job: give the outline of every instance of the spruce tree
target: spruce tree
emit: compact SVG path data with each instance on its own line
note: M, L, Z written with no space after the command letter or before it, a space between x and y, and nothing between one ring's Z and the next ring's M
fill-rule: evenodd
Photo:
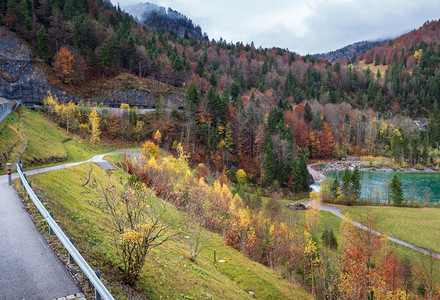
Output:
M327 225L322 235L322 244L325 246L335 250L338 248L338 244L337 240L335 236L332 228L328 226Z
M301 177L302 188L305 190L307 190L309 189L310 181L309 177L310 175L307 168L307 161L306 154L303 152L300 157L299 169Z
M43 59L47 61L50 58L48 46L49 41L49 37L43 25L42 25L38 31L37 34L37 40L38 48Z
M305 113L304 117L307 122L311 122L313 118L313 114L310 106L308 102L306 102L305 107Z
M401 205L404 199L403 198L403 192L402 183L398 177L396 172L394 175L389 186L391 190L391 199L394 205L399 206Z
M186 96L187 104L190 106L191 110L195 110L197 107L200 100L200 93L194 81L192 80L189 84L186 91Z
M104 44L101 48L100 53L99 51L99 56L98 58L103 70L103 77L113 66L109 48L107 44Z
M356 166L352 174L351 179L352 189L355 200L358 200L360 197L361 188L360 177L360 172L357 166Z
M291 167L292 171L291 172L292 188L295 192L299 190L302 186L302 183L300 169L299 169L297 160L293 160Z
M351 178L351 173L349 169L347 168L346 168L343 175L342 180L342 193L347 197L351 197L352 193Z
M339 180L337 172L336 175L330 186L330 191L332 195L335 199L337 198L337 194L339 187Z
M428 149L426 145L423 145L422 152L422 161L424 165L427 165L429 156L428 151Z

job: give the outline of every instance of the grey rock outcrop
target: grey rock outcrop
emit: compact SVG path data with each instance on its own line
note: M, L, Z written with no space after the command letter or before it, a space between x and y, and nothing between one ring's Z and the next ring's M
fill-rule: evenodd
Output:
M11 107L10 102L5 99L1 98L0 99L0 124L11 112Z
M288 208L294 210L305 210L308 208L302 203L291 203L287 205Z
M93 98L84 98L67 94L66 92L53 87L48 82L47 77L43 70L37 64L43 62L36 58L31 49L18 38L16 34L0 26L0 96L7 99L19 101L26 106L30 107L41 104L48 91L57 96L60 101L65 102L73 101L77 103L81 101L90 102L103 103L107 106L119 106L123 103L127 103L134 106L149 108L155 108L155 104L158 99L148 92L130 89L122 91L115 90L103 91L100 96ZM168 108L179 107L183 107L184 103L185 95L184 91L176 90L162 96L165 103L167 103Z

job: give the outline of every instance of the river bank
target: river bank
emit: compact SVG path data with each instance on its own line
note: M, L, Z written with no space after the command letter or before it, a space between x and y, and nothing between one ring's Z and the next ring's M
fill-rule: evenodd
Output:
M347 168L352 170L356 167L358 167L360 171L381 172L440 172L428 167L418 168L411 167L405 168L395 168L388 166L367 166L368 162L364 161L334 161L336 162L331 162L320 164L316 164L310 165L313 169L325 176L324 174L328 172L345 170Z

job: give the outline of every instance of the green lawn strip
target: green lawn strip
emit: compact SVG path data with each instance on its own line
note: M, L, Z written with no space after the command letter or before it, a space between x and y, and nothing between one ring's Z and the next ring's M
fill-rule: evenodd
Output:
M116 153L114 154L109 154L104 156L103 159L108 161L110 163L115 166L118 166L122 161L122 154Z
M0 152L1 156L0 160L1 166L0 170L0 174L6 174L6 163L14 161L18 156L19 151L22 151L24 144L24 140L21 134L21 130L22 128L20 119L20 115L16 112L12 112L4 121L0 123L0 138L2 142L0 144Z
M369 209L377 218L377 224L380 231L390 236L400 239L404 241L431 251L440 252L440 210L435 208L417 208L395 207L368 207L360 206L346 208L343 213L348 212L352 219L356 221L361 221Z
M33 168L36 166L48 166L63 163L80 161L85 160L96 154L108 152L115 150L115 147L100 143L93 146L73 134L66 135L66 131L44 117L42 113L38 111L31 110L21 107L17 111L10 114L0 125L0 138L2 142L0 146L0 153L8 152L10 147L15 143L18 143L10 152L6 162L14 163L17 160L19 152L25 150L22 156L22 161L25 169ZM5 166L1 166L0 174L6 173ZM25 149L25 141L29 142ZM24 136L20 133L23 129ZM15 164L12 169L15 170Z
M438 282L440 279L440 261L435 261L429 256L409 248L388 240L387 244L390 250L394 250L401 261L406 260L411 263L414 282L415 286L424 281L422 280L428 276L432 265L434 282ZM341 242L340 233L339 228L342 220L329 212L321 212L321 231L327 223L333 230L338 240L338 244L340 248ZM336 251L332 251L330 256L333 260L338 261L340 254L340 250Z
M67 160L67 152L63 145L63 141L68 138L61 128L45 119L41 112L24 109L20 109L18 112L20 113L24 124L24 132L29 144L22 158L23 164L25 165L34 164L34 165Z
M4 121L0 123L0 134L2 141L2 143L0 143L0 152L3 153L8 151L9 147L10 147L16 142L19 137L19 129L22 127L18 128L19 122L18 123L19 117L18 113L12 112ZM17 130L12 129L11 127L17 128L15 129Z
M153 250L148 257L136 287L141 296L150 299L158 299L166 296L170 298L205 299L223 298L234 299L245 299L250 297L249 290L254 291L259 299L302 299L310 297L297 286L278 277L277 272L252 261L236 250L224 244L223 237L213 233L208 240L205 251L194 263L189 260L189 252L185 239L181 237L165 244ZM36 190L44 191L42 199L49 210L54 211L55 218L65 230L67 235L74 238L78 248L93 268L102 270L103 277L112 279L112 291L120 295L121 299L130 297L129 293L116 282L119 272L117 267L119 263L111 242L110 219L96 207L94 201L99 195L95 188L88 185L83 187L89 166L78 166L73 168L65 169L37 175L30 178ZM92 176L98 183L108 180L105 172L94 164ZM185 214L168 205L169 210L177 220L187 220ZM212 258L213 249L217 250L217 259L225 259L225 263L213 263ZM116 176L124 179L124 174L120 171L115 171Z

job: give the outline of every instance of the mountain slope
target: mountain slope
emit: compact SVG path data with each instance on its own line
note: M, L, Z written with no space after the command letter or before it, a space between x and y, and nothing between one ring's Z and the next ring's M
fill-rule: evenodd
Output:
M400 36L370 50L360 55L357 59L358 62L364 60L367 64L372 63L377 59L379 64L390 65L394 57L399 60L403 57L406 61L406 66L411 67L418 63L418 59L414 57L415 50L422 49L426 49L430 46L436 47L440 42L440 21L426 21L421 27L406 34Z
M373 48L381 45L387 41L385 40L379 40L377 41L363 41L348 45L344 47L337 50L319 54L314 54L313 57L320 59L324 59L328 60L333 63L339 60L346 60L354 56L358 56L363 53Z
M208 37L206 33L202 33L200 26L194 24L192 20L177 11L176 11L171 8L166 9L165 7L160 6L147 2L123 6L123 9L138 19L140 23L145 25L149 28L158 32L164 32L175 33L182 38L192 38L208 40Z

